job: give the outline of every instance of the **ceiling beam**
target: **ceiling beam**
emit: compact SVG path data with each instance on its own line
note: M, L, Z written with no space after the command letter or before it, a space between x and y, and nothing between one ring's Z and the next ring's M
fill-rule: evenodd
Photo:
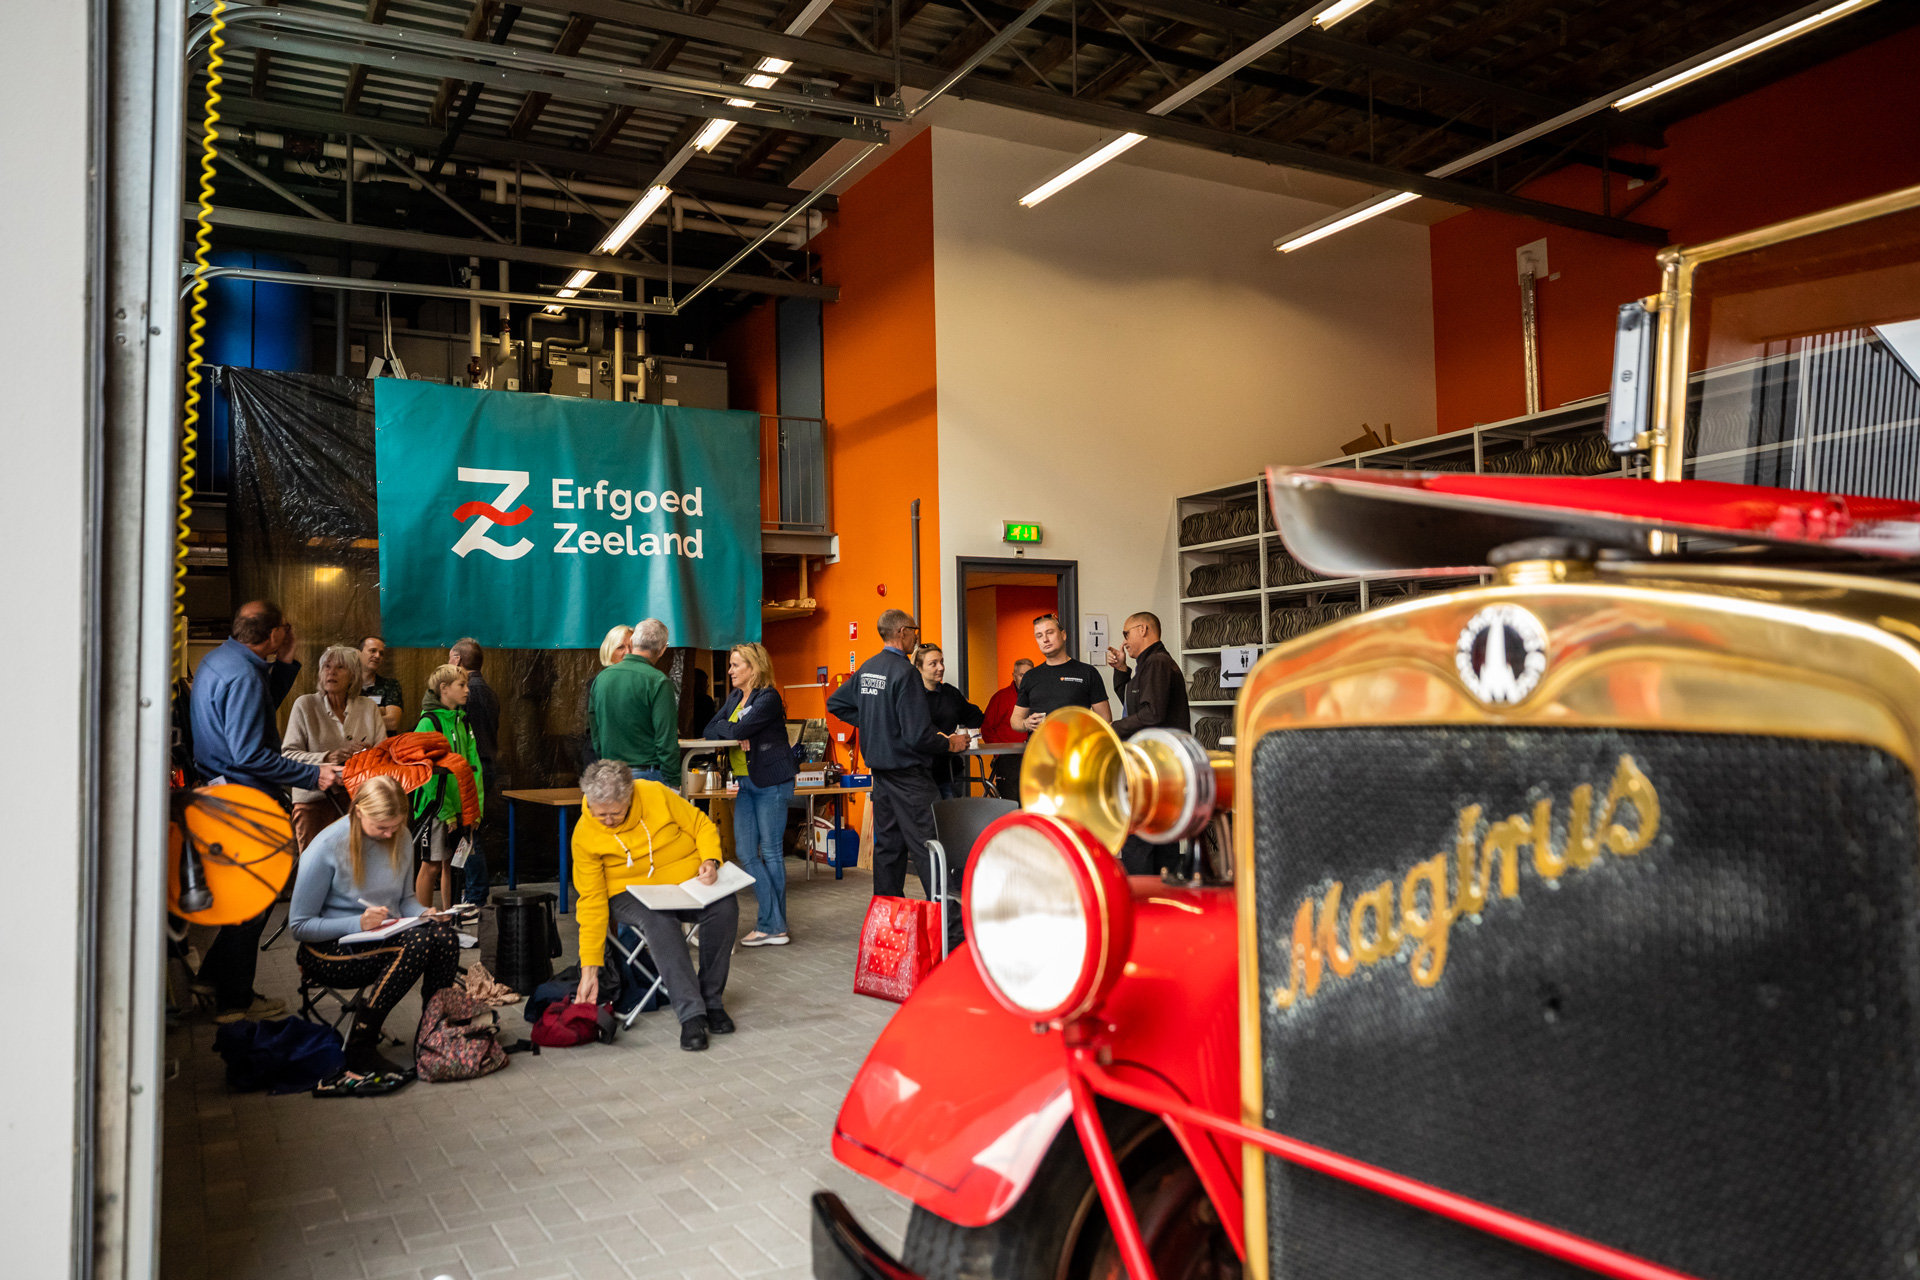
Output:
M621 103L666 114L694 117L716 116L747 124L864 141L881 141L886 135L880 125L857 118L847 122L818 115L759 106L734 107L730 98L708 97L672 89L632 88L547 71L519 70L503 67L474 68L474 76L483 76L486 87L527 91L544 91L564 100L591 103ZM387 51L342 40L242 27L226 37L230 48L261 48L341 62L361 62L414 74L433 75L470 65L453 54ZM447 125L449 141L459 137L481 80L468 82L474 87ZM861 108L850 103L842 112L853 117Z
M892 58L734 22L695 15L632 0L536 0L531 7L588 14L607 21L670 33L720 47L772 55L793 62L858 76L890 85L895 68ZM1248 83L1280 84L1287 93L1327 95L1311 82L1246 68L1238 76ZM1005 82L975 74L951 91L957 96L986 101ZM907 60L901 69L907 86L932 89L940 80L940 68ZM1020 109L1072 119L1069 97L1061 92L1021 90L1058 100L1063 110L1052 110L1031 96ZM1169 64L1205 71L1218 65L1212 60L1173 50L1154 49L1154 54ZM1408 123L1430 126L1446 122L1431 113L1376 104L1383 115L1393 111L1408 115ZM1085 43L1119 42L1130 51L1133 45L1122 36L1081 26L1078 33ZM1303 146L1295 149L1302 160L1272 161L1312 171L1333 172L1304 159L1318 154ZM1658 172L1655 167L1615 161L1614 170L1644 179ZM1068 22L1044 16L1032 24L1034 31L1068 32ZM989 0L981 0L982 11L1015 16L1020 10ZM1489 131L1463 126L1463 135L1482 143L1492 140ZM1344 95L1364 109L1364 95ZM1456 203L1469 203L1458 195L1440 198ZM1599 157L1578 156L1579 161L1598 164ZM1220 146L1234 155L1249 152ZM1133 130L1162 137L1145 128ZM1330 156L1329 162L1346 163Z
M552 97L548 92L531 92L524 98L509 128L509 134L516 138L524 138L529 134ZM555 42L552 52L564 56L571 56L577 53L593 30L594 18L575 15L570 17Z
M348 78L342 96L341 111L350 114L355 111L364 88L367 74L366 65L354 64L348 68ZM368 24L379 25L385 21L392 0L367 0L362 20Z
M460 78L447 77L442 79L429 108L428 117L430 124L445 124L453 96L463 82ZM475 41L489 26L497 0L474 0L473 6L463 27L461 39Z
M279 237L371 246L433 255L518 262L564 270L588 267L601 273L695 285L708 277L712 268L686 264L672 266L635 259L497 243L472 238L410 231L358 223L324 222L312 218L217 206L213 209L212 225L269 234ZM733 273L719 279L718 287L771 295L794 296L839 301L838 287L779 278ZM197 205L182 205L182 219L191 224L197 216Z
M225 123L258 125L330 135L362 134L420 151L430 151L444 141L445 131L420 124L343 114L282 103L230 98L221 103ZM659 160L629 151L584 152L561 147L476 134L470 130L461 134L455 157L496 165L510 165L516 160L527 160L601 180L630 186L635 183L637 168L656 166ZM808 193L783 185L689 167L676 176L675 185L732 201L790 206ZM814 206L828 211L837 208L837 199L828 195Z
M1303 31L1285 44L1302 55L1366 67L1412 84L1420 84L1466 98L1478 98L1552 119L1575 104L1465 71L1459 71L1424 58L1414 58L1318 31ZM1116 0L1121 8L1183 19L1195 25L1255 40L1273 30L1273 19L1204 0ZM1655 148L1668 145L1660 130L1631 126L1623 122L1618 135Z
M1240 68L1232 78L1251 86L1269 87L1293 97L1309 99L1364 116L1370 114L1423 129L1440 129L1482 146L1498 137L1490 127L1468 122L1455 113L1442 114L1420 106L1370 96L1361 89L1325 84L1301 76L1264 69L1256 65ZM1207 74L1216 69L1219 60L1179 47L1194 30L1194 24L1181 24L1139 42L1123 32L1074 26L1056 17L1044 17L1033 24L1034 29L1057 35L1077 34L1082 43L1108 48L1122 56L1096 83L1097 93L1082 87L1081 98L1117 92L1122 85L1111 82L1116 77L1123 81L1144 70L1147 54L1169 67ZM996 19L1016 16L1021 11L1007 0L970 0ZM1647 180L1657 175L1658 167L1631 161L1613 161L1614 170ZM1597 153L1574 152L1570 159L1598 168L1602 159ZM1531 150L1541 156L1553 153L1551 144L1542 143ZM961 0L932 0L949 7L965 8ZM1567 104L1545 113L1541 118L1551 118L1569 108Z
M1487 208L1541 221L1642 243L1665 245L1669 240L1661 229L1351 158L1325 155L1309 148L1240 135L1183 120L1097 103L1081 102L1054 91L1024 87L973 75L951 89L952 95L1121 132L1127 131L1278 165L1353 180L1381 188L1404 190L1462 206ZM536 7L590 13L604 20L669 32L725 48L768 54L800 64L891 82L893 59L742 24L686 14L631 0L547 0ZM927 90L938 86L944 75L938 68L908 61L902 70L906 85Z

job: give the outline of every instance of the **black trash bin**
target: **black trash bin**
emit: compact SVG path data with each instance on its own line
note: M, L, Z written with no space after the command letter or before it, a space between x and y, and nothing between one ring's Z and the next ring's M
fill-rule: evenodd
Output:
M524 996L531 995L536 986L552 978L553 959L563 953L555 913L556 894L543 891L505 891L493 893L493 905L497 912L498 934L498 968L494 974L496 980Z

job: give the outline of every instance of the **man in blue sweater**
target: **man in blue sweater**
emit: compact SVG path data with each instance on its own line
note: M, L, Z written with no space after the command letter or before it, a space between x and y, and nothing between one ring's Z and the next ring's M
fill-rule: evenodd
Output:
M274 713L297 677L301 664L292 658L296 642L293 627L272 602L254 601L243 606L234 617L230 637L203 659L194 677L191 699L191 724L195 763L208 784L221 781L255 787L287 804L290 786L323 791L335 783L341 769L335 764L311 765L283 756ZM276 1017L286 1012L284 1002L259 995L253 989L261 936L270 908L250 921L222 927L200 968L199 982L214 988L217 1022Z

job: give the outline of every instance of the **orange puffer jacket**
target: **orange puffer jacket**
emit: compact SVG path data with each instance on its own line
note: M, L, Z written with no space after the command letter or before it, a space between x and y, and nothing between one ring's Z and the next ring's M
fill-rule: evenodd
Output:
M390 776L396 778L407 792L414 792L429 781L437 768L452 773L459 791L463 822L470 827L479 821L481 809L472 769L468 761L453 749L444 734L415 732L397 735L349 758L344 767L343 778L350 795L355 794L361 782L371 776Z

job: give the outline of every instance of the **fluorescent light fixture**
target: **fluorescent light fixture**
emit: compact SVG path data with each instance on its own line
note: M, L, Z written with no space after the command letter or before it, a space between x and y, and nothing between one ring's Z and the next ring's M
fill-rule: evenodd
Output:
M792 64L788 61L772 57L763 57L757 65L757 71L745 77L743 83L750 88L767 89L775 87L778 75L790 69ZM690 144L697 150L710 153L736 127L733 120L711 119ZM739 108L751 108L759 105L752 100L741 98L728 98L726 104Z
M1276 242L1275 248L1281 253L1288 253L1345 230L1419 198L1415 192L1399 192L1381 201L1322 225L1316 226L1291 238Z
M1861 9L1875 0L1843 0L1841 2L1727 52L1626 95L1612 103L1614 109L1624 111L1771 49Z
M696 136L692 145L700 151L711 152L730 132L734 126L735 121L719 118L709 120L702 130ZM750 106L754 104L737 99L729 99L729 105Z
M543 308L544 313L554 315L564 314L565 307L556 304L549 304Z
M1338 0L1338 2L1323 10L1313 18L1314 24L1325 29L1369 5L1373 0Z
M1147 135L1129 132L1096 147L1063 170L1022 197L1019 202L1023 206L1031 208L1145 140Z
M645 222L672 194L671 188L665 185L657 184L650 187L609 232L598 247L598 252L617 254ZM588 271L576 275L575 279L569 281L569 287L577 288L595 273Z

